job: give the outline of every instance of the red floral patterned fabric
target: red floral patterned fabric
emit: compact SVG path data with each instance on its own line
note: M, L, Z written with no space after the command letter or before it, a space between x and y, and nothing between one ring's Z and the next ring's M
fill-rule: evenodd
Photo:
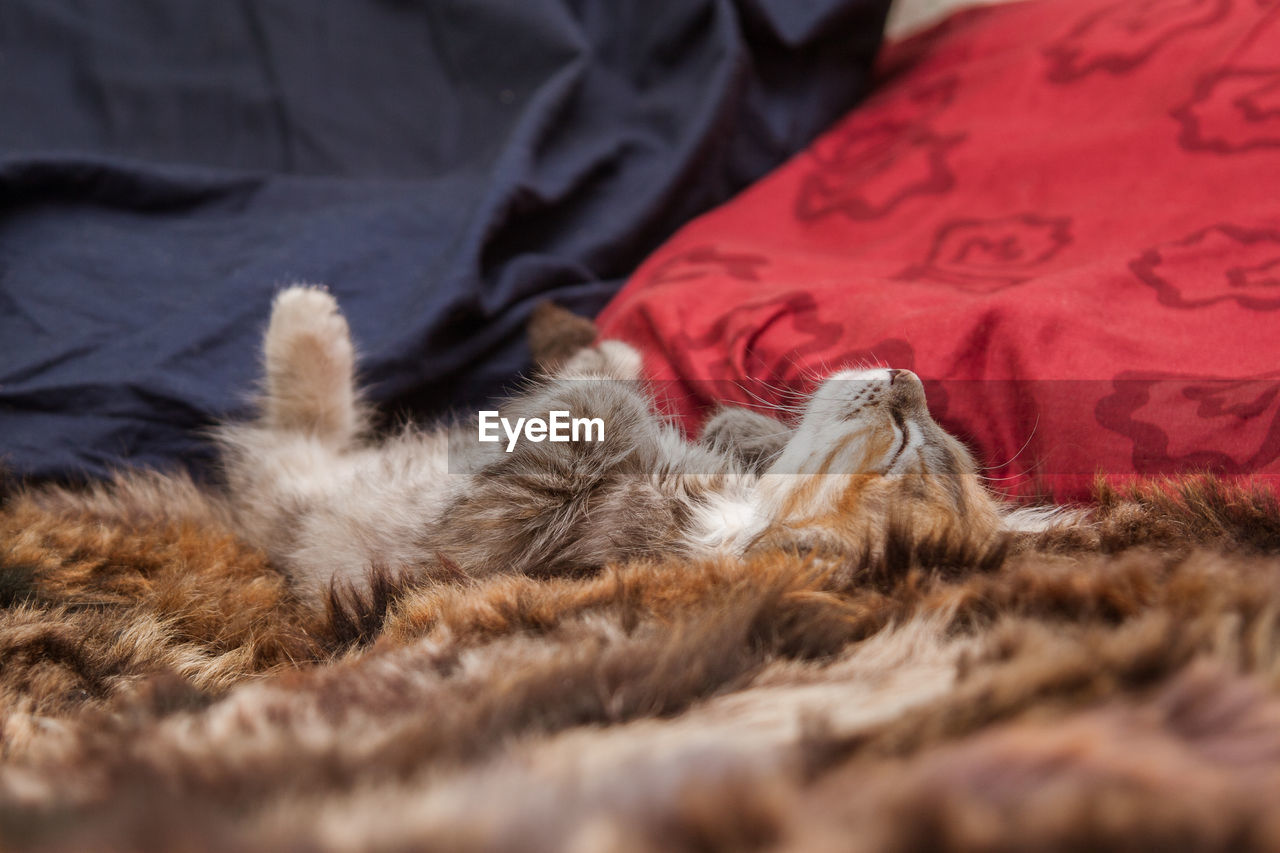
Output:
M1280 474L1280 1L1266 0L1035 0L962 12L924 34L885 51L879 91L795 159L727 205L693 222L646 262L600 317L602 332L638 344L672 405L693 430L713 399L783 401L830 368L862 362L910 368L925 379L935 417L972 445L998 479L1015 490L1046 489L1061 499L1081 497L1098 471L1114 477L1205 469L1230 474Z

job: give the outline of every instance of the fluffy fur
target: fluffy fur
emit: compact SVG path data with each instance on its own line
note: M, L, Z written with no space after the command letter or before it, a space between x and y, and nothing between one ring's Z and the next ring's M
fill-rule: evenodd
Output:
M1121 492L1100 484L1088 519L1028 532L967 478L939 478L951 467L966 476L967 453L931 430L915 385L897 375L819 389L796 430L823 423L822 406L854 416L827 452L857 455L857 474L823 482L775 469L774 522L734 549L641 542L566 527L577 556L489 550L486 572L464 548L375 561L360 543L364 572L309 586L292 580L289 560L251 542L244 507L178 477L131 473L89 491L18 490L0 509L0 847L16 850L714 850L1275 849L1280 840L1273 804L1280 783L1280 505L1270 491L1206 479L1152 483ZM724 412L694 448L755 489L773 466L820 464L755 416ZM264 408L262 417L313 450L349 428L351 408L327 409L296 393ZM480 504L437 516L456 542L472 541ZM574 354L529 392L535 396L568 381ZM704 531L734 505L695 500ZM350 482L373 489L378 468L352 466ZM672 520L675 542L688 541L691 516ZM731 495L711 474L681 480ZM588 350L625 367L626 351ZM310 356L348 364L341 348ZM291 519L297 527L313 509L303 501ZM406 432L392 446L429 440Z
M446 849L507 850L1122 848L1166 841L1197 849L1270 849L1280 838L1270 805L1280 774L1280 706L1273 692L1280 672L1280 517L1274 496L1209 481L1153 485L1126 495L1101 488L1093 524L1026 537L889 525L875 548L836 560L779 548L737 558L642 560L586 577L394 578L384 571L357 591L334 590L325 616L313 616L256 549L238 543L195 488L157 495L159 481L145 477L88 495L44 491L13 497L2 510L8 602L0 635L4 759L0 766L0 836L7 849Z

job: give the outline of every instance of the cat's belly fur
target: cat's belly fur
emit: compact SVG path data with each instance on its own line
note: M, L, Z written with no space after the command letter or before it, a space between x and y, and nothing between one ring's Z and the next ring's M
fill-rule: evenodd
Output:
M371 567L399 570L421 564L428 556L422 542L423 523L437 517L451 495L452 480L448 472L448 431L442 428L429 432L404 434L374 448L333 449L304 436L276 436L271 452L260 454L252 477L271 483L271 489L241 489L241 495L271 495L260 505L241 505L237 508L242 528L276 560L288 568L299 591L306 596L322 595L332 580L358 582Z

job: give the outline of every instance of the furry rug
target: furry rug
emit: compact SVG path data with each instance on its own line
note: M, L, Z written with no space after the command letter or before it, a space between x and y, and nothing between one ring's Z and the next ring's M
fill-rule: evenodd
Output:
M920 541L904 527L886 531L884 557L816 561L781 552L738 562L629 564L586 578L505 577L415 585L389 568L374 572L371 594L334 589L327 613L306 612L262 556L230 536L221 509L187 483L139 476L110 493L35 492L11 496L0 511L0 844L5 850L734 850L1275 849L1280 841L1280 640L1280 506L1270 493L1205 480L1147 485L1122 494L1100 486L1093 525L1030 539L970 540L962 530Z

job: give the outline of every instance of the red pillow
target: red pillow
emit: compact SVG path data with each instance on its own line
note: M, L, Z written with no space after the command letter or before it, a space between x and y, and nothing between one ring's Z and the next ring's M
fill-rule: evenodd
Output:
M1033 484L1062 500L1084 496L1098 471L1113 477L1206 470L1229 474L1280 474L1280 3L1257 0L1038 1L970 10L884 53L879 91L796 158L733 201L688 225L645 263L599 318L603 334L635 342L645 353L650 375L666 384L670 406L694 429L714 399L783 401L834 367L859 363L911 368L925 380L934 414L943 425L968 440L999 481L1023 492Z

